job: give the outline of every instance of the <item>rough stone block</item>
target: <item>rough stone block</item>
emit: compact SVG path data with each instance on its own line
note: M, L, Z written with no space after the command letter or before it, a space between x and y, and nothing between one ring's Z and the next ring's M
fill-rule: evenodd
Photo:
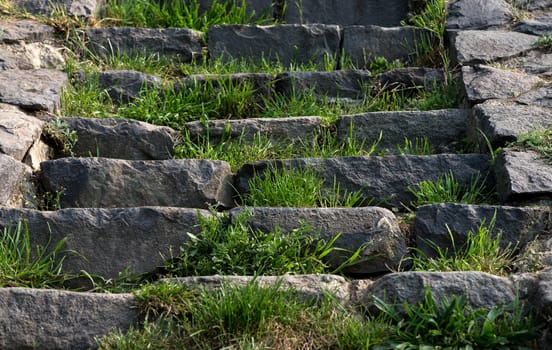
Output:
M504 70L482 65L472 67L468 66L462 67L462 77L467 97L471 103L480 103L492 99L507 99L521 95L544 83L542 79L532 75Z
M177 132L168 127L157 126L138 121L126 119L104 119L82 118L60 118L63 122L67 123L69 129L77 133L78 139L72 150L75 157L101 156L107 158L114 158L132 160L164 160L173 158L173 149L177 136Z
M549 84L541 88L530 91L516 98L516 102L527 105L532 105L550 108L552 108L552 84Z
M547 163L538 153L530 151L524 152L518 152L508 149L504 149L497 157L494 170L496 175L497 185L497 190L502 200L507 201L526 200L531 197L536 198L540 196L550 198L552 195L552 165Z
M46 15L46 16L50 15L55 11L62 10L69 15L90 19L96 14L105 1L103 0L12 0L15 6L25 11L33 14Z
M347 273L368 274L387 272L391 269L397 269L400 262L407 252L405 235L401 232L395 215L387 209L375 207L351 208L282 208L254 207L233 209L230 214L233 219L244 210L249 212L248 224L254 231L274 232L278 229L287 232L304 227L311 229L313 234L319 234L321 238L328 241L339 234L343 234L335 243L335 247L346 249L348 253L339 252L331 253L328 260L332 267L338 268L355 251L359 248L364 247L360 254L360 259L369 258L366 262L348 267L343 271Z
M313 63L323 68L325 57L335 57L339 52L342 34L339 27L335 25L314 24L310 25L285 24L283 25L264 26L248 25L217 25L211 26L207 33L210 58L237 59L244 59L258 63L263 59L280 62L284 67L293 64L304 64Z
M488 227L495 216L495 224L492 232L494 236L501 232L502 238L502 248L510 244L522 250L526 245L538 236L543 234L552 223L551 211L545 208L538 208L480 205L470 205L449 203L422 206L417 208L414 229L416 237L416 247L432 258L436 256L436 252L427 242L432 242L444 250L447 249L452 254L451 234L457 248L461 247L465 242L469 231L475 234L479 226L484 223Z
M201 230L199 217L211 217L210 211L196 209L157 207L141 207L139 208L122 208L106 209L90 208L78 209L74 208L55 211L45 211L13 209L0 209L0 229L14 224L21 220L25 220L28 226L32 247L39 245L44 247L50 242L49 250L61 240L67 239L62 249L68 252L61 271L75 274L83 270L90 274L101 276L106 279L115 278L127 268L130 273L143 274L153 272L174 254L178 254L179 247L190 239L186 232L198 235Z
M266 137L275 142L280 142L285 144L288 142L304 142L307 144L313 140L316 134L321 128L321 117L312 116L309 117L269 118L256 118L237 120L212 120L205 124L200 121L190 122L185 124L185 129L190 133L190 137L194 140L199 138L208 136L211 141L215 143L219 142L225 137L229 137L233 139L240 139L244 141L252 141L256 135L261 135Z
M34 117L27 115L14 106L0 104L0 152L12 157L17 160L22 161L32 145L40 139L44 122Z
M375 26L348 26L343 28L343 51L346 57L350 59L356 67L367 68L372 60L377 57L381 57L385 58L389 61L400 60L405 62L409 61L409 57L413 51L416 41L416 32L414 29L405 27L393 27L387 28Z
M459 0L449 5L447 9L447 29L459 29L463 30L470 29L482 29L495 26L501 26L509 24L513 20L513 16L509 3L503 0Z
M262 176L262 173L271 168L303 169L308 168L316 172L324 179L327 186L332 188L335 180L339 184L342 191L359 191L365 200L365 204L370 202L387 207L403 208L403 205L408 205L415 199L409 189L422 181L429 180L436 181L445 174L452 172L456 180L462 185L468 185L475 176L485 177L488 172L488 166L489 156L477 154L453 155L452 153L428 156L420 156L348 157L323 159L319 158L310 158L264 161L244 165L236 174L235 187L239 194L246 194L249 190L249 181L256 174Z
M0 206L13 207L20 207L23 205L25 184L31 172L29 167L11 157L4 155L0 153L0 179L3 179L0 183Z
M399 26L402 20L406 20L409 9L408 6L408 1L402 0L350 0L346 1L334 0L306 0L294 1L288 0L284 17L285 23L297 23L301 24L312 23L321 23L343 25L375 25L387 27Z
M474 106L472 119L470 123L470 128L468 133L473 140L477 140L480 150L484 152L488 152L487 140L491 142L493 149L507 145L508 143L516 141L519 135L533 130L536 128L542 128L552 126L552 115L550 109L534 106L521 105L516 103L498 100L492 100L478 105ZM484 138L481 132L486 136Z
M452 44L451 46L452 50L451 56L455 63L464 65L480 63L487 63L517 56L534 49L533 43L539 38L536 36L508 31L496 30L477 31L479 30L465 30L458 32L451 36Z
M194 30L183 28L155 29L148 28L91 28L87 29L86 34L88 41L88 48L95 54L105 58L114 55L120 55L124 54L131 55L158 54L177 57L181 62L191 62L193 59L201 56L203 34Z
M123 332L132 326L137 326L140 320L139 310L134 306L134 297L130 294L114 294L88 293L54 290L19 288L1 288L0 293L0 327L3 331L0 337L0 347L4 349L29 349L33 348L48 349L95 349L98 345L95 338L104 336L116 329Z
M420 112L415 111L385 112L374 112L340 117L337 123L337 136L339 141L345 141L351 136L359 142L364 142L367 149L379 138L380 132L382 137L376 150L394 153L398 153L397 145L404 146L406 137L412 144L417 140L427 139L430 145L437 152L447 153L459 147L458 143L465 138L469 114L469 110L439 110Z
M372 81L370 72L366 70L337 70L339 71L319 72L289 72L278 74L275 79L275 84L274 88L276 92L285 95L290 95L294 92L311 92L316 95L328 97L330 99L362 99L367 91L367 87L370 86Z
M96 207L105 208L147 206L166 206L196 208L207 208L217 205L232 207L232 176L229 164L225 162L193 159L189 160L132 161L102 158L64 158L41 163L42 175L41 181L47 191L54 193L61 191L60 204L62 208L75 207Z
M54 37L55 31L53 27L31 20L0 20L0 42L11 44L17 43L23 41L28 43L31 42L40 42Z
M105 71L99 72L98 77L99 89L107 91L107 92L115 104L126 104L133 101L140 96L141 92L144 89L152 90L160 87L163 82L161 78L156 76L134 71L124 70L126 71Z
M16 105L26 110L56 112L60 105L61 89L68 84L67 74L57 70L49 70L40 69L36 70L4 70L0 76L0 102Z

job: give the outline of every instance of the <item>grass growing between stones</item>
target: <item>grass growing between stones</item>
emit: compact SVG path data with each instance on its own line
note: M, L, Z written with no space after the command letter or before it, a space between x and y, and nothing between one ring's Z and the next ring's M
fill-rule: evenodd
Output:
M298 169L290 169L273 167L260 174L256 174L249 182L249 192L241 197L242 205L251 206L284 207L351 207L361 205L366 201L360 191L350 192L346 190L342 190L336 178L332 186L328 186L325 181L317 172L310 168Z
M489 224L482 222L475 232L471 230L467 232L466 241L461 246L457 246L452 233L448 227L447 227L452 249L442 248L432 242L426 242L434 251L436 257L428 257L425 253L418 249L414 249L414 256L408 259L412 261L414 271L479 271L504 276L510 273L515 262L516 250L511 244L501 248L502 232L493 233L496 217L494 217Z
M247 24L251 23L266 24L273 22L269 13L259 14L258 19L254 12L247 9L246 0L236 1L224 1L214 0L209 8L205 12L200 11L199 0L173 1L129 0L108 0L106 8L101 20L105 24L113 24L119 26L126 26L172 28L189 28L205 32L210 26L218 24Z
M42 247L38 246L32 247L29 231L26 223L21 221L4 228L1 232L0 243L0 287L60 288L67 277L67 276L61 272L64 256L62 253L62 249L65 244L65 239L52 246L51 241Z
M521 313L519 303L498 306L490 310L469 308L466 297L453 297L449 300L435 300L428 288L421 302L414 305L395 305L376 299L379 316L364 316L339 304L328 294L319 299L300 298L294 290L282 288L279 282L270 287L262 287L254 281L242 287L227 284L215 291L193 290L179 284L161 284L148 286L135 294L140 308L146 314L146 321L142 327L132 329L127 333L115 332L99 340L99 349L141 349L145 348L168 349L180 348L195 349L470 349L497 348L523 348L535 335L532 319Z
M227 217L209 218L202 218L201 225L201 234L197 236L189 234L191 240L180 248L178 256L170 260L163 268L164 273L170 276L248 275L278 275L289 274L339 273L344 267L358 263L357 258L362 248L355 252L345 251L334 246L340 234L329 240L323 239L311 229L303 226L286 233L279 229L269 233L254 230L250 228L247 222L249 216L246 210L231 219ZM338 253L344 256L345 261L341 266L331 268L324 259L330 253Z
M538 130L534 130L530 132L525 134L519 135L517 141L510 145L522 149L526 149L533 150L541 154L543 158L547 163L552 164L552 129L540 129Z
M428 204L441 203L449 203L480 204L492 202L492 195L488 190L484 180L477 176L473 177L468 185L461 185L454 177L453 172L442 175L437 181L426 180L421 182L414 187L409 187L409 191L414 195L416 199L412 204L415 207Z

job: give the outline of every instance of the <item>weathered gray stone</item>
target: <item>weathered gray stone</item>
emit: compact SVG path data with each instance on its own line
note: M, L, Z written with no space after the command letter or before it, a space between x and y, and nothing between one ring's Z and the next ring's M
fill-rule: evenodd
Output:
M552 84L543 87L526 93L520 96L516 100L516 102L528 105L533 105L545 107L552 108Z
M494 30L467 30L460 31L451 36L453 52L451 53L452 58L456 63L464 65L480 63L487 63L507 58L518 56L535 48L533 45L538 38L537 36L508 31Z
M287 1L284 19L286 23L298 23L302 24L311 23L320 23L344 25L375 25L387 27L399 26L402 20L406 20L408 11L408 1L396 0L374 0L370 1L354 0L345 1L333 0L302 0L298 1Z
M1 154L0 155L0 179L3 179L0 183L0 206L13 207L21 207L23 203L24 197L23 191L25 182L30 174L30 170L27 166L11 157Z
M99 346L95 340L117 329L124 332L131 326L137 326L141 319L132 294L114 294L88 293L54 290L19 288L1 288L0 293L0 347L4 349L95 349Z
M310 25L286 24L282 25L263 26L249 25L215 25L210 27L207 33L209 54L211 58L234 59L242 58L257 63L264 59L271 61L277 61L284 65L313 63L323 67L325 57L333 57L339 53L340 43L342 37L340 28L335 25L314 24Z
M28 42L39 42L53 38L55 31L53 27L31 20L8 20L2 19L0 22L0 42L5 43L16 43L20 41Z
M321 274L319 275L294 275L272 276L211 276L189 277L175 278L163 280L164 283L175 283L186 286L191 289L196 289L210 291L215 291L225 287L231 286L239 288L244 287L252 283L258 283L259 286L268 288L273 287L280 282L280 290L286 290L291 289L300 299L307 300L316 300L321 301L331 296L337 301L346 304L349 302L350 296L349 289L351 284L341 276Z
M88 19L93 17L98 11L100 7L104 2L103 0L13 0L13 4L17 7L25 11L33 14L50 15L56 11L62 10L69 15L86 18Z
M39 140L35 141L28 151L23 160L24 163L29 166L35 171L40 170L40 163L49 160L53 158L55 153L53 149L40 138Z
M407 92L409 91L416 92L420 90L426 90L430 91L437 87L441 86L445 83L446 78L443 70L423 67L407 67L403 68L392 69L377 75L374 80L374 85L380 89L386 91L398 91Z
M549 349L552 345L552 272L552 268L548 268L539 275L539 291L537 297L533 300L537 300L537 305L534 305L536 310L538 310L540 318L544 324L542 336L540 340L542 349Z
M525 33L542 36L543 35L552 35L552 13L546 13L535 18L527 19L522 21L516 25L513 29L519 32Z
M0 102L16 105L26 110L41 110L51 112L55 112L59 108L60 100L61 90L68 82L67 74L57 70L48 70L40 69L38 70L11 70L3 71L0 77Z
M215 205L233 207L230 166L225 162L193 159L189 160L136 161L102 158L64 158L41 163L42 182L46 190L51 192L62 191L60 201L61 207L103 207L108 208L152 205L197 208L208 208Z
M126 70L120 71L105 71L99 72L98 76L99 88L106 91L109 95L114 103L119 104L126 104L133 101L140 96L141 91L144 89L150 90L159 88L163 81L160 77L155 76L136 71Z
M212 216L209 211L197 209L156 207L141 207L137 208L120 208L108 209L90 208L78 209L74 208L54 211L41 211L26 209L0 209L0 227L4 228L21 220L25 220L28 226L32 246L41 245L50 249L61 240L67 239L62 249L67 251L62 270L67 273L77 273L82 270L101 276L106 279L118 277L118 273L128 268L130 273L142 274L152 272L162 265L165 260L169 260L189 238L186 232L198 235L201 230L199 218Z
M27 115L19 110L15 107L10 105L0 104L0 152L12 157L17 160L22 161L31 146L40 139L44 122L36 118Z
M398 267L401 260L407 253L406 238L400 229L395 215L387 209L375 207L351 208L286 208L254 207L233 209L230 213L231 218L235 218L245 209L250 215L247 221L248 225L254 230L269 233L279 229L286 233L304 227L311 229L313 234L320 235L320 238L328 241L339 234L343 234L335 243L334 247L346 249L347 253L335 252L330 254L328 262L335 268L339 267L354 252L363 246L359 259L368 258L366 262L348 267L343 271L349 273L366 274L387 272Z
M474 106L470 128L468 133L472 140L477 140L480 150L484 152L488 152L487 139L491 144L494 149L504 146L511 142L515 141L519 135L533 130L537 128L547 127L552 125L552 111L551 109L534 106L521 105L513 102L498 100L491 100L481 104Z
M473 309L485 308L489 309L500 304L507 304L514 301L516 294L515 286L509 279L479 272L400 272L386 275L376 281L368 287L363 304L372 312L378 312L373 303L373 295L389 303L397 303L397 311L404 313L403 304L414 305L423 301L426 288L429 287L433 297L438 303L446 297L449 301L453 296L457 297L466 296L469 306Z
M322 121L320 117L312 116L310 117L266 118L255 118L239 120L210 120L206 124L200 121L190 122L185 124L185 128L189 133L192 140L208 137L212 142L217 143L227 137L234 139L240 139L244 141L252 141L258 135L264 136L275 142L280 142L285 143L302 141L307 144L312 141L320 130Z
M446 153L460 147L459 142L465 138L469 115L469 110L439 110L422 112L414 111L386 112L376 112L340 117L337 123L337 139L344 142L351 136L359 142L364 142L366 148L370 148L378 138L381 132L382 137L378 144L376 150L393 153L399 153L398 146L404 146L406 138L414 144L418 140L426 139L435 152Z
M552 8L552 0L514 0L514 2L519 8L530 11L544 10Z
M533 151L519 152L505 149L497 157L494 170L496 175L497 185L497 190L502 200L507 201L526 200L530 197L537 197L541 196L548 197L552 196L552 165L545 162L540 155Z
M65 68L65 59L63 56L61 48L57 48L48 43L39 43L35 42L26 44L22 42L18 44L8 44L0 45L0 70L15 69L20 69L24 70L45 68L43 69L57 69L61 70Z
M467 97L471 103L480 103L492 99L506 99L518 96L544 83L542 79L532 75L504 70L482 65L472 67L468 66L462 67L462 77Z
M174 90L178 92L184 89L205 90L210 91L211 87L216 90L221 89L228 90L230 86L235 87L250 87L255 91L252 93L260 99L262 97L269 98L272 92L274 78L272 74L266 73L236 73L232 74L204 74L190 75L179 81L174 85ZM246 116L236 116L239 117L248 117Z
M203 34L192 29L180 28L158 29L144 28L136 28L120 27L118 28L93 28L87 29L86 34L89 42L88 47L93 53L105 58L110 56L123 54L132 55L157 54L169 56L176 56L181 62L190 62L195 58L200 57L202 48L201 43Z
M508 2L501 0L459 0L449 5L447 9L447 29L482 29L495 26L501 26L510 23L513 19L513 15Z
M277 93L286 95L290 95L296 92L309 91L316 95L322 96L326 96L331 99L359 99L363 98L367 91L367 87L371 85L371 75L369 71L365 70L337 70L339 71L319 72L289 72L278 74L275 79L275 84L274 88Z
M15 69L23 69L21 70L31 69L35 68L30 61L25 58L23 53L19 52L14 52L13 47L16 47L20 45L11 44L13 45L2 45L0 48L0 70Z
M311 158L265 161L247 164L242 167L236 175L235 187L239 194L246 194L249 190L248 181L256 174L260 175L267 170L274 167L299 169L307 167L319 174L325 180L328 187L333 189L334 181L338 182L342 191L360 191L367 204L373 202L386 207L402 208L415 199L408 188L426 180L436 181L444 174L452 172L456 180L463 186L469 184L473 177L478 176L484 177L488 170L488 156L477 154L454 155L450 154L439 154L441 155L423 156L346 157L325 159L317 158Z
M540 75L544 78L552 79L552 53L544 51L537 50L533 50L524 54L524 55L506 60L503 64L514 69L520 70L526 73Z
M370 61L377 57L383 57L390 61L397 60L408 61L416 42L416 30L406 27L396 27L386 28L375 26L349 26L343 28L343 51L346 56L350 58L355 67L364 68L369 67Z
M107 158L115 158L131 160L161 160L173 158L173 149L177 136L177 132L170 128L153 125L135 120L123 119L64 118L60 119L68 125L69 129L77 133L78 139L72 149L74 156L80 157L99 156Z
M447 249L452 255L453 251L451 235L455 246L459 249L465 242L470 229L475 235L479 226L484 224L487 228L495 216L495 224L491 234L496 235L500 232L502 236L501 246L506 247L509 243L513 247L521 249L538 236L543 234L552 224L552 210L545 208L535 208L480 205L470 205L450 203L427 205L417 208L414 229L416 237L416 247L430 257L435 257L437 252L427 242L431 242L444 250Z

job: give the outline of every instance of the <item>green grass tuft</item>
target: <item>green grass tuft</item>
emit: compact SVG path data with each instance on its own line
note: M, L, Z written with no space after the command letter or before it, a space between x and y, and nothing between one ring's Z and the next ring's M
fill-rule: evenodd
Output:
M534 150L542 155L543 159L552 165L552 129L538 129L525 134L519 135L517 141L509 145L525 149Z

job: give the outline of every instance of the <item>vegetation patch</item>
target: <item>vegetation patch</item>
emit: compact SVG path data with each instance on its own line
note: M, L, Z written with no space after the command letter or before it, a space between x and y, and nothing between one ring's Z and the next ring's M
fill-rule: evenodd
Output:
M533 150L541 154L543 159L550 164L552 164L552 129L537 129L539 130L534 130L526 134L519 135L517 141L511 144L510 146L519 147L517 148Z

